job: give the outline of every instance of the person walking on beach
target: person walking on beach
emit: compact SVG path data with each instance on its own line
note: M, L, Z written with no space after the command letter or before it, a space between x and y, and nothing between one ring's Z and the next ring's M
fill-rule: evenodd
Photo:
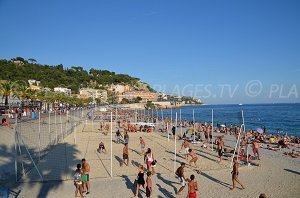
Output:
M259 145L258 140L254 140L252 143L253 150L253 154L256 159L260 160L259 150L257 149L259 149Z
M85 159L82 159L82 174L83 172L82 177L83 187L83 191L84 193L86 189L86 194L89 194L90 192L89 176L90 170L90 166L86 161Z
M195 181L195 177L193 174L190 176L190 180L188 184L188 193L187 197L190 198L197 198L197 193L195 193L199 190L198 189L197 181Z
M191 149L189 149L189 150L188 156L191 156L192 159L190 160L189 164L192 169L192 163L194 163L196 168L197 173L200 174L201 172L198 167L197 163L198 157L195 152Z
M219 163L221 163L222 159L223 150L224 146L224 141L223 143L222 137L218 137L217 142L218 153L219 159Z
M74 179L75 193L75 197L78 197L78 191L80 195L80 197L85 197L83 196L82 181L82 175L81 164L77 164L77 169L75 170Z
M244 188L244 187L241 183L238 178L239 171L238 170L239 165L236 157L234 157L234 162L233 169L231 173L232 173L232 179L233 187L230 189L233 190L236 186L236 182L240 184L243 190Z
M129 164L129 154L128 147L128 143L126 143L124 144L123 153L123 163L121 165L122 167L124 163L127 167Z
M149 198L151 197L152 193L152 185L151 174L152 176L151 172L147 172L147 176L146 183L147 184L146 189L146 197Z
M172 134L175 138L176 129L174 125L172 128Z
M181 163L181 166L178 168L177 169L175 173L178 177L180 181L181 186L179 190L177 190L176 194L179 195L180 195L180 194L183 190L185 187L186 183L186 179L184 175L184 173L185 163Z
M127 143L129 142L129 136L127 130L124 135L124 142Z
M153 158L153 154L150 148L148 148L146 153L144 157L145 162L147 166L148 171L151 171L150 169L152 168L152 174L155 174L155 169L153 163L155 163L154 156Z
M143 165L137 166L134 165L136 164L132 163L134 167L136 167L138 171L139 171L138 174L136 181L135 180L136 186L135 185L136 189L135 197L138 198L139 191L141 186L145 189L146 189L146 183L144 177L144 167ZM149 173L151 174L150 171ZM151 188L152 190L152 187Z
M189 143L185 138L182 144L180 152L181 152L181 151L184 147L184 153L186 161L188 160L188 155L190 147L190 144Z
M140 143L141 151L141 155L144 155L145 153L145 142L143 138L141 136L140 139Z

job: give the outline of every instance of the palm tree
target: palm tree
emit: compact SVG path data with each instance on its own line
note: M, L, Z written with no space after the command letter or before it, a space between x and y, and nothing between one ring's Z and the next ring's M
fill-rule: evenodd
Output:
M0 84L0 93L2 96L2 100L5 99L5 106L8 106L8 101L9 97L13 95L13 91L15 86L15 83L10 81L6 81L8 82L4 82Z
M14 95L15 96L19 99L21 100L21 104L23 105L25 101L26 101L30 98L29 97L27 89L28 91L28 87L24 85L17 85L15 90Z

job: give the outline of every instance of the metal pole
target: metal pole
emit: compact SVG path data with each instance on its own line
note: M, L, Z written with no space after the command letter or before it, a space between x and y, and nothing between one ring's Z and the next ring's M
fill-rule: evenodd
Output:
M39 130L39 160L40 162L41 152L41 122L40 113L40 109L38 113L39 117L39 126L38 124Z
M92 133L94 130L94 109L92 109L92 119L91 117L92 121Z
M113 114L111 111L111 121L110 125L111 133L111 138L110 145L111 155L110 168L111 168L110 173L111 178L113 173L112 164L113 157L112 150L112 136L113 138L112 132L113 134L112 125L113 127L112 120L113 122L112 115Z
M56 145L58 142L58 138L57 125L57 120L56 116L57 118L56 114L56 110L55 112L55 125L56 139Z
M51 118L50 111L49 109L48 116L49 116L48 121L48 126L49 140L49 146L51 143Z
M61 125L60 129L61 127L61 133L64 140L63 128L62 125L62 111L60 111L60 127Z
M214 118L213 120L214 116L214 111L212 108L212 132L211 130L212 136L212 140L211 138L212 144L211 142L212 146L212 152L213 150L213 139L214 125Z
M183 136L182 132L183 134L182 122L181 111L181 107L180 110L180 120L181 132L180 130L181 134L181 138Z
M168 130L169 126L168 128L168 123L167 121L166 129L168 140L169 143L169 128Z
M174 154L174 173L176 170L176 162L177 158L176 160L177 155L176 157L177 153L177 146L176 141L177 137L176 139L177 125L177 113L176 111L175 117L176 121L175 119L175 132L174 139L175 143Z
M171 114L170 118L171 120L170 124L171 126L170 127L172 130L173 126L173 112L171 107ZM172 134L173 136L173 133Z
M195 122L194 109L193 110L193 131L194 133L193 140L195 143Z
M15 142L15 146L14 144L15 148L15 179L17 183L18 179L18 172L17 168L18 170L17 161L17 156L18 158L17 153L17 127L18 123L17 125L18 121L16 116L16 118L14 130Z

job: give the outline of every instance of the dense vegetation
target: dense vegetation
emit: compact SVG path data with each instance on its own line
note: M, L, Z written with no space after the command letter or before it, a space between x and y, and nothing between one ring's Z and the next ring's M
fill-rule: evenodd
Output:
M139 78L135 78L125 74L118 74L105 70L101 70L91 69L88 71L84 70L82 66L73 66L69 68L65 68L62 64L54 66L38 64L35 59L30 59L26 60L21 57L18 57L11 60L0 60L0 80L20 81L27 82L30 78L41 82L42 87L48 87L52 89L55 87L64 87L72 89L72 93L78 93L80 88L85 87L100 88L100 89L105 87L105 85L118 84L125 84L133 86L137 85L140 79ZM17 64L12 61L19 61L24 64Z

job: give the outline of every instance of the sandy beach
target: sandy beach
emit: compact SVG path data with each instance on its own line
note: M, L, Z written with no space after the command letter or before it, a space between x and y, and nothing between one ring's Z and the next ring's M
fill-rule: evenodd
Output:
M74 136L70 135L65 138L64 142L56 146L38 165L39 169L45 175L44 179L48 182L28 182L26 181L40 180L35 170L30 171L22 180L22 182L15 185L15 190L21 190L20 197L74 197L73 172L77 163L84 157L91 166L91 193L86 197L134 197L135 188L133 184L138 172L131 164L129 167L120 167L120 163L122 156L122 144L113 143L113 159L112 164L113 168L112 177L110 177L110 135L106 136L99 132L98 128L95 123L93 132L91 123L84 123L77 128L77 143L74 145ZM255 162L260 166L241 166L239 172L239 177L246 189L242 190L237 188L233 191L229 190L232 186L231 178L230 159L224 161L220 164L216 162L217 158L217 153L209 148L200 148L201 143L192 147L200 158L200 168L203 172L199 174L187 168L185 176L188 178L190 174L195 174L199 187L198 197L258 197L260 193L264 193L269 197L299 197L300 191L300 158L295 159L288 156L283 155L283 153L292 149L284 149L280 151L272 151L260 148L261 160ZM143 136L146 142L146 147L151 147L158 164L156 168L157 174L152 177L153 186L154 190L153 197L186 197L187 191L186 187L181 195L176 196L175 192L180 186L179 182L174 173L174 168L179 166L180 162L186 161L179 152L174 166L174 138L170 137L169 142L166 136L160 132L148 133L129 133L129 159L134 161L135 164L143 163L143 157L139 155L139 137ZM96 152L100 140L103 141L108 151L108 154L100 154ZM233 136L228 136L225 140L225 145L233 147L235 142ZM182 141L177 140L177 151L179 151ZM140 197L145 197L145 191L142 189Z

